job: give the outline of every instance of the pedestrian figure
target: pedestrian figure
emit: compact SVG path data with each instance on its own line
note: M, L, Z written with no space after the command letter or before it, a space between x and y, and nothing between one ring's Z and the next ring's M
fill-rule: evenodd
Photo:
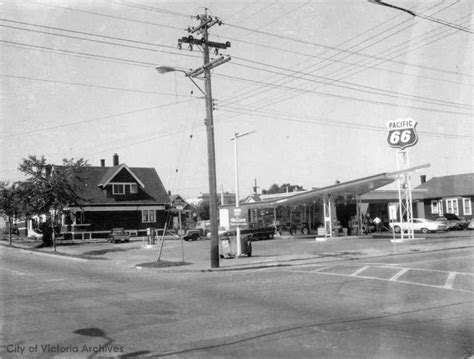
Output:
M377 233L381 232L381 219L379 217L375 217L373 221L374 225L375 223L376 231Z

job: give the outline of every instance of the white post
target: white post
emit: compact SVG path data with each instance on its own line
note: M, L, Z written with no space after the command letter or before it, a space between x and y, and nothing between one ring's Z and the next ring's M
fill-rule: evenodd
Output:
M178 209L178 213L179 217L178 216L179 228L179 234L181 239L181 243L182 259L183 264L184 262L184 246L183 239L182 226L181 213L181 209Z
M239 208L239 188L238 165L238 154L237 139L244 136L255 132L254 130L249 132L239 133L235 133L233 137L229 140L234 141L234 148L235 182L235 192L236 208ZM236 256L238 257L242 255L241 248L241 241L240 224L237 224L236 237L237 242L236 247Z
M235 176L235 196L236 208L239 208L239 186L238 165L238 152L237 139L238 133L234 133L234 154ZM237 225L236 234L236 241L237 239L236 248L236 256L241 256L242 254L241 241L240 224Z

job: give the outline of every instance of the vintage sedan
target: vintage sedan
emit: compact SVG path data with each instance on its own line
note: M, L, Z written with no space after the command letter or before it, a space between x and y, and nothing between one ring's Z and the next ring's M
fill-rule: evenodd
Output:
M440 231L446 231L448 228L445 223L433 221L428 219L420 218L413 218L413 230L423 232L421 233L426 233ZM391 228L395 233L399 233L402 231L408 231L410 225L406 222L393 222L389 224Z
M110 234L109 232L108 239L108 241L111 243L124 242L128 242L130 241L130 237L128 233L122 228L113 228L113 229Z

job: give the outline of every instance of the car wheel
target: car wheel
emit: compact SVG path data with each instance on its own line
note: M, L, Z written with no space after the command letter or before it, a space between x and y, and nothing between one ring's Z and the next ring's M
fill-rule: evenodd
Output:
M302 229L302 234L305 235L307 235L309 233L309 229L305 227Z
M248 257L251 257L252 255L252 245L250 241L248 244L249 247L248 252L247 256L248 254Z
M399 226L395 226L394 228L394 232L396 233L400 233L401 232L401 228Z
M422 227L421 232L425 234L429 233L429 230L427 228L423 228Z
M292 237L295 233L296 232L294 228L291 228L290 231L290 235L292 235Z
M191 236L191 240L194 240L192 241L197 240L199 239L199 235L198 234L194 234Z

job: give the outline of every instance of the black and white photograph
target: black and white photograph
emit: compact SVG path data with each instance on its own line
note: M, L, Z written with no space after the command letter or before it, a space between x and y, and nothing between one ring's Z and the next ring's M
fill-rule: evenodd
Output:
M474 98L473 87L474 1L466 0L0 0L0 359L246 358L359 358L363 359L474 358Z

